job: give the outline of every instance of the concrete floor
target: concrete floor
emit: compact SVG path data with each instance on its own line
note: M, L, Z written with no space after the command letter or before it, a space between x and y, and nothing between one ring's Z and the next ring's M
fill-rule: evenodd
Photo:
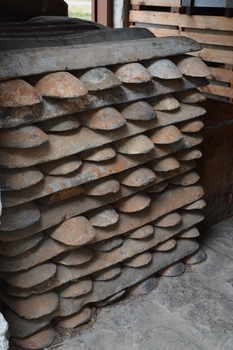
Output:
M130 350L134 349L145 350L218 350L233 349L233 223L233 219L222 222L212 227L203 234L201 244L208 256L206 261L198 265L194 265L182 276L173 278L159 277L159 287L145 296L129 297L124 300L109 307L102 308L95 323L82 329L79 335L70 339L66 338L60 346L56 347L57 350Z

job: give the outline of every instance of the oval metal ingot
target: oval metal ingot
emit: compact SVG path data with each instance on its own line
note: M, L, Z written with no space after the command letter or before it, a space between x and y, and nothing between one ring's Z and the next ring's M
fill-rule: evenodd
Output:
M83 185L84 190L85 194L89 195L90 196L101 196L106 195L111 193L115 193L119 192L120 188L120 185L118 181L114 178L110 176L106 177L108 178L99 179L99 180L92 181Z
M146 121L154 119L156 117L156 113L152 106L148 103L144 101L136 101L138 102L134 102L126 104L122 104L118 106L118 108L123 117L128 120L142 121Z
M40 169L42 173L50 175L67 175L80 168L82 164L82 162L78 157L74 155L75 156L68 156L68 157L52 161L46 163L38 164L38 168Z
M93 91L102 90L113 88L121 85L122 83L121 82L113 72L108 69L104 67L97 67L99 68L94 68L78 75L78 76L81 81L89 91Z
M48 347L53 341L56 335L54 328L50 325L34 333L33 334L23 338L12 338L13 343L22 348L27 349L35 350L38 349L44 349Z
M189 228L189 229L182 232L177 235L177 237L184 239L187 238L187 239L194 238L198 237L200 234L197 228L195 227L191 227L193 228Z
M176 65L170 60L165 58L160 58L162 59L157 59L145 61L144 60L143 64L154 78L165 79L178 79L182 78L182 74Z
M172 249L176 246L176 239L172 238L164 242L162 242L153 247L152 250L157 251L168 251Z
M134 187L138 187L145 186L154 181L156 177L156 176L152 170L146 167L140 166L138 166L138 167L121 172L116 175L117 178L120 183L127 186Z
M199 200L194 202L190 204L183 207L182 209L189 210L198 210L202 209L206 206L206 202L202 199Z
M42 100L40 93L38 91L25 81L20 79L13 79L15 80L11 80L5 81L0 83L0 107L13 107L28 106L36 104L41 102Z
M55 319L56 324L60 327L70 329L75 328L84 324L90 321L92 317L93 312L92 311L89 307L83 307L82 310L77 313L73 313L73 314L69 316L61 317Z
M175 156L178 161L188 161L198 159L202 157L202 153L199 149L195 148L190 148L192 149L183 150L175 153Z
M149 165L153 171L164 172L166 172L174 170L179 168L180 167L180 163L177 160L177 159L172 156L168 156L160 159L151 161L149 164Z
M160 218L153 223L154 226L166 228L166 227L170 227L175 226L180 223L182 219L181 215L176 212L172 212ZM155 230L156 232L156 229Z
M151 74L148 72L146 68L139 63L127 63L129 64L125 64L114 66L112 70L121 82L126 83L144 83L150 81L152 78Z
M183 261L185 264L191 265L203 262L207 257L207 256L205 252L202 248L199 248L196 252L192 254L187 257L184 258Z
M106 146L97 147L93 149L92 149L79 153L79 157L84 160L91 161L99 162L102 161L109 160L115 157L116 156L116 152L110 145L106 145Z
M51 228L45 231L45 233L55 240L59 241L67 245L76 246L81 246L93 240L96 234L94 229L87 219L84 217L80 216L76 217L67 220L57 227L55 228Z
M163 181L157 184L154 184L150 187L145 190L148 193L157 193L162 191L168 186L169 182L167 181Z
M120 212L129 213L137 212L143 210L148 207L149 207L151 200L151 198L147 195L144 193L140 192L128 197L122 199L118 201L113 203L114 207L118 209Z
M0 187L2 191L5 191L18 190L30 187L40 182L44 177L42 173L35 167L28 167L30 168L14 169L1 169L0 174Z
M74 250L62 253L59 255L53 258L53 262L54 261L59 264L67 266L77 266L85 263L91 260L93 256L93 254L91 250L85 247L81 247L81 248L74 249Z
M110 206L109 206L105 208L101 208L92 214L88 214L87 216L91 225L94 227L107 227L113 225L118 222L119 218L119 216L115 210Z
M114 142L114 147L117 152L124 154L143 154L148 153L154 149L154 145L148 137L144 135L138 135L136 136Z
M192 171L187 173L182 174L170 179L170 183L176 185L187 186L192 185L199 181L200 177L196 172Z
M87 277L87 278L80 280L76 282L73 282L65 284L56 289L56 291L60 297L65 298L73 298L78 297L84 295L88 293L92 290L93 284L91 278Z
M150 236L154 234L154 227L151 225L147 225L142 227L132 232L128 235L126 236L129 238L138 240L145 239Z
M91 245L91 249L94 250L104 252L108 252L113 250L121 246L123 242L123 239L120 237L114 237L107 240L101 241L97 243Z
M168 125L160 129L156 129L150 133L151 137L150 136L151 141L155 144L171 144L179 141L183 139L183 135L182 134L176 126L172 125Z
M114 130L119 128L125 124L126 122L125 118L114 108L112 107L107 107L99 109L77 114L77 116L80 122L84 125L91 129L96 130Z
M201 93L200 93L198 89L189 89L191 90L182 91L174 93L175 98L180 102L185 103L200 103L206 101L206 97Z
M151 262L152 258L152 256L150 252L147 252L140 254L124 261L121 263L127 266L135 268L136 267L141 267L147 265Z
M66 116L61 116L59 117L46 120L37 124L43 131L52 133L53 132L60 132L72 130L79 128L79 127L81 124L76 116L72 115L68 115Z
M0 247L0 255L11 257L17 256L18 255L29 250L34 247L41 241L43 237L43 233L38 233L34 235L23 239L11 242L1 242Z
M41 94L43 96L55 98L73 98L82 96L87 95L88 91L81 81L73 75L68 72L57 72L46 75L36 83L35 87Z
M121 270L122 270L120 265L115 265L110 267L100 271L101 272L97 272L92 275L92 278L97 281L107 281L117 277L121 274Z
M198 57L186 55L180 55L182 56L177 56L172 59L183 75L195 77L206 77L212 74L212 73L206 64L200 59Z
M202 121L198 120L193 120L195 121L182 122L177 125L180 131L186 133L193 133L198 132L204 127L204 123Z
M16 129L0 129L0 145L1 147L12 148L30 148L37 147L47 142L48 141L48 137L42 130L37 127L32 125L31 125L20 127Z
M157 273L163 276L170 277L175 277L179 276L185 272L185 265L181 262L177 262L167 267L162 270L161 270Z
M180 105L179 101L174 98L173 95L169 94L165 95L159 96L149 100L150 103L154 110L161 111L172 111L180 107Z

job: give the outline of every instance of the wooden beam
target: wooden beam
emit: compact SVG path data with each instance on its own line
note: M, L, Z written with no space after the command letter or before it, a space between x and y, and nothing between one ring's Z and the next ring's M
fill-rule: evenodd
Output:
M225 69L210 67L209 67L212 73L211 81L212 80L220 81L232 84L233 87L233 71Z
M205 61L214 62L218 63L233 64L233 51L227 50L222 50L214 49L204 48L200 51L192 52L192 55L194 55Z
M205 86L198 88L200 92L211 94L220 96L227 97L231 99L233 98L233 89L229 87L227 87L216 85L210 84L207 86Z
M131 0L131 5L138 5L151 6L155 6L172 7L180 7L180 0Z

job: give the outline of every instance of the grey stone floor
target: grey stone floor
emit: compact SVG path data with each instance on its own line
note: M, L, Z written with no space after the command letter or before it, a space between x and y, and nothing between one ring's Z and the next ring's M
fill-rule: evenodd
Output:
M159 287L145 296L130 297L110 307L102 308L95 323L90 326L86 326L75 338L66 338L60 346L56 347L57 350L130 350L134 349L145 350L218 350L233 349L233 219L222 222L212 227L203 234L201 244L208 256L206 261L198 265L194 265L182 276L173 278L159 277Z

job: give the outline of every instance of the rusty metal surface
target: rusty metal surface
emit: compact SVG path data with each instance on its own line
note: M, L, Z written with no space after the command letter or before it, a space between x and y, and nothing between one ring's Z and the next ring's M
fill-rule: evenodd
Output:
M178 127L181 132L188 133L193 133L198 132L204 127L204 123L202 121L196 120L195 121L185 122L180 123L178 126Z
M83 310L66 317L59 317L54 320L56 324L60 327L70 329L75 328L84 324L88 322L92 319L93 313L92 309L89 307L85 307L81 309Z
M154 149L154 145L147 136L143 135L138 135L133 137L117 141L113 144L117 152L125 154L141 154L148 153Z
M129 197L125 198L122 199L114 203L113 202L113 206L119 210L120 212L129 213L133 213L141 211L149 207L150 205L151 200L149 196L145 193L142 192L138 193L137 193Z
M212 74L212 73L206 64L200 59L198 57L186 55L183 55L172 58L173 61L177 66L181 72L183 74L187 76L198 77L206 77Z
M13 148L30 148L37 147L47 142L48 141L48 137L42 130L37 127L33 125L29 125L29 126L20 127L16 129L0 129L0 146L2 147Z
M19 79L16 79L7 81L3 82L0 82L0 107L11 107L28 106L40 103L42 100L40 93L34 88L29 84L23 80Z
M166 58L161 59L149 60L143 62L144 65L152 76L155 78L166 79L178 79L182 78L182 74L175 64L170 60Z
M154 109L156 111L172 111L180 107L180 104L178 100L173 97L173 96L174 95L168 94L164 96L163 95L161 96L155 97L149 100L149 101L151 105Z
M150 187L148 187L145 191L148 193L157 193L162 191L168 186L169 182L165 180L166 181L162 181L156 184L154 184Z
M117 180L122 184L127 186L134 187L138 187L145 186L154 181L156 177L155 173L150 169L144 166L138 166L135 168L131 169L121 172L116 175Z
M177 127L173 125L168 125L170 126L166 126L158 130L153 131L150 133L150 137L151 141L155 144L170 144L175 143L183 139L183 135L182 134Z
M25 238L24 239L11 242L1 242L0 249L0 255L9 257L13 257L18 255L34 247L41 241L43 237L43 233L41 232L29 237Z
M154 109L152 108L150 104L144 101L139 101L135 102L126 104L119 104L118 108L123 117L128 120L138 120L145 121L153 119L156 117L156 113Z
M37 124L39 128L41 128L43 131L52 133L55 132L62 132L71 130L78 129L81 124L75 115L66 115L66 116L62 116L55 118L46 120Z
M36 266L28 270L24 271L15 272L7 273L1 273L1 278L2 278L8 283L12 286L19 288L30 288L48 280L56 274L57 266L51 262L46 262L46 263L39 265Z
M81 81L73 75L68 72L57 72L55 73L51 73L45 76L36 83L35 87L39 92L43 96L55 98L73 98L82 96L87 95L88 91Z
M71 246L80 246L92 241L96 234L94 229L87 219L82 216L78 216L80 217L75 217L65 221L57 227L46 230L45 233L52 238L65 244Z
M185 271L185 265L181 262L177 262L159 271L158 274L163 275L161 276L172 277L176 277L184 273Z
M91 277L95 280L98 281L106 281L111 280L119 276L120 275L122 270L120 265L116 265L105 269L99 272L94 273Z
M193 171L179 175L176 177L170 179L170 183L175 185L179 185L186 186L192 185L199 181L200 177L196 172Z
M91 260L93 255L91 250L90 249L86 247L81 247L83 248L76 248L70 251L62 253L59 255L53 258L53 262L54 260L56 263L68 266L75 266L83 264Z
M112 193L117 193L120 189L120 185L118 181L113 177L112 176L108 176L107 178L100 179L84 184L83 186L85 193L86 194L92 196L101 196Z
M152 256L150 252L146 252L132 258L122 262L122 264L131 267L136 268L144 266L150 263L152 259Z
M90 91L103 90L116 87L121 85L122 84L120 80L118 79L114 73L105 67L99 67L86 71L88 72L80 73L79 72L78 77L85 86L89 92Z
M176 159L179 161L187 161L201 158L202 156L202 152L197 148L190 148L192 149L187 149L180 151L175 154Z
M41 164L38 165L38 167L41 171L42 173L52 175L67 175L80 168L82 164L82 161L76 156L69 156L64 159L60 159Z
M79 153L79 157L84 160L91 161L99 162L102 161L109 160L115 157L116 156L116 152L110 145L106 145L106 146L97 147L93 149Z
M177 98L180 102L185 103L198 103L203 102L207 99L206 98L202 93L200 93L198 89L188 89L190 90L179 92L175 92L174 94L175 98Z
M184 258L183 261L185 264L190 265L196 264L204 261L207 257L206 253L205 252L202 248L200 248L194 253L193 253L187 257Z
M1 226L0 227L1 231L12 231L18 229L23 229L37 222L40 218L40 212L36 204L32 202L28 202L30 203L25 203L15 207L10 208L6 208L2 210L1 222Z
M139 63L130 63L126 64L120 65L115 66L112 68L115 74L121 82L126 83L145 83L151 80L152 78L151 74L148 72L146 68Z
M60 297L65 298L71 298L78 297L84 295L88 293L92 290L93 283L90 277L73 283L68 283L63 285L56 289L56 291Z
M173 249L176 245L176 239L174 238L172 238L164 242L160 243L154 247L153 246L152 250L159 251L167 251Z
M116 248L117 248L122 245L123 241L124 240L120 237L116 237L118 238L112 238L108 240L99 242L91 245L90 248L97 251L106 252L110 251Z
M37 201L45 205L51 205L57 203L58 203L67 199L78 196L80 194L84 193L84 189L80 186L75 187L69 188L60 192L57 192L52 194L41 198L37 198Z
M158 160L154 160L150 162L149 163L148 165L155 171L164 172L171 171L179 168L180 166L180 164L174 156L166 156L168 157L164 157Z
M187 239L194 238L198 237L200 234L197 228L195 227L193 227L185 231L182 231L184 232L178 234L177 236L180 238L186 239L187 237Z
M45 327L37 332L24 338L12 338L13 343L17 346L21 347L25 349L33 349L44 348L44 349L50 345L53 341L56 335L54 328L50 325L46 327Z
M181 222L182 218L180 214L176 212L174 212L167 214L167 215L156 220L153 224L154 226L159 227L168 227L175 226ZM155 231L156 233L156 228Z
M125 118L114 108L112 107L106 107L101 109L80 113L76 114L76 115L78 119L82 124L83 125L91 129L96 130L114 130L119 128L123 126L126 122Z
M49 314L54 311L58 308L59 301L57 293L52 292L48 292L43 294L35 295L30 296L25 298L14 297L10 295L2 290L1 295L2 300L15 312L20 316L28 319L32 319L41 317L45 315Z
M128 234L127 235L128 238L135 239L144 239L154 234L154 227L151 225L148 225L141 227Z
M30 187L40 182L43 178L43 174L35 167L28 167L30 168L14 169L1 169L0 174L0 185L1 191L5 191L18 190Z
M119 216L115 210L109 205L109 206L102 208L89 214L87 213L86 215L90 223L93 227L105 227L113 225L118 222L119 218Z
M206 202L202 199L199 200L194 202L190 204L183 207L182 209L189 210L203 209L206 205Z

